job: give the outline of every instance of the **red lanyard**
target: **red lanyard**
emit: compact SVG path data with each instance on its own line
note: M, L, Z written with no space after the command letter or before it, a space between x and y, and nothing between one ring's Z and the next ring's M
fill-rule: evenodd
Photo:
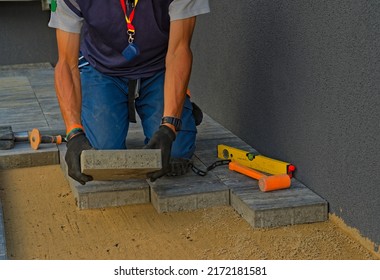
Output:
M129 35L129 43L132 43L134 39L133 36L135 32L135 28L132 23L135 14L135 10L138 3L138 0L134 0L133 7L132 11L130 13L129 18L127 14L126 0L120 0L120 3L123 10L127 26L127 31ZM129 1L131 0L127 0Z

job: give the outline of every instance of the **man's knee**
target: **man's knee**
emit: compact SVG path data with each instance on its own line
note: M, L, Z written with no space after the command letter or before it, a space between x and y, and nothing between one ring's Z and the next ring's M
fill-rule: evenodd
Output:
M185 158L190 159L193 155L195 151L196 145L195 146L196 136L196 132L194 131L180 131L177 135L176 139L173 144L172 148L171 157L174 158Z

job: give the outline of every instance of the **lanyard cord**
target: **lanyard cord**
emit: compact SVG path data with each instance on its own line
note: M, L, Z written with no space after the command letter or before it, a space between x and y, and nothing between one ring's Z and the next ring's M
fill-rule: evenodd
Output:
M130 14L128 18L127 11L126 1L124 0L120 0L120 2L122 9L123 10L127 26L127 32L129 36L129 43L132 43L134 39L133 36L135 33L135 28L132 23L135 14L135 10L138 3L138 0L127 0L130 1L134 1L133 4L133 8Z

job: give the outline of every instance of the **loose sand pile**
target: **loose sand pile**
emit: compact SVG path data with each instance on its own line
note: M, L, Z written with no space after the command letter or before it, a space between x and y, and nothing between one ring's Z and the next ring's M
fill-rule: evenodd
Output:
M379 259L359 243L358 240L347 234L337 223L330 221L319 223L291 226L273 229L255 230L230 207L216 207L197 211L159 214L150 204L91 210L78 210L70 188L58 165L0 171L0 196L3 206L8 258L25 260L34 259L167 259L250 259Z

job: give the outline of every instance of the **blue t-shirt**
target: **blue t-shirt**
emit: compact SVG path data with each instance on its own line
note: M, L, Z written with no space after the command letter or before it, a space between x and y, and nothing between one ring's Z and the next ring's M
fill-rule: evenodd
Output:
M80 50L88 62L99 71L106 74L116 76L123 76L134 79L148 77L165 68L165 60L168 44L170 21L193 16L209 12L208 0L139 0L135 8L135 13L132 24L135 28L134 43L141 53L129 62L122 54L128 44L128 38L126 20L119 0L100 1L96 0L57 0L57 11L52 11L49 26L71 32L81 33L82 38Z

